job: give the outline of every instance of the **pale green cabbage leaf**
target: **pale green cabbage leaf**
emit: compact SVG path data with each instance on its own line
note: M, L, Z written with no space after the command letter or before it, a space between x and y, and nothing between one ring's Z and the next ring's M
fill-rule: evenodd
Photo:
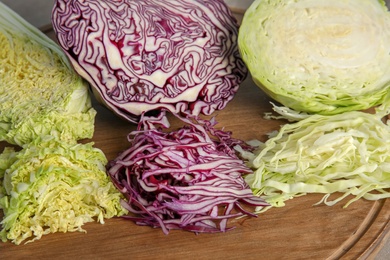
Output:
M23 145L42 135L50 134L64 141L91 138L93 134L96 111L92 107L88 85L73 69L63 52L57 44L6 6L0 2L0 140L13 144Z
M85 231L82 227L87 222L97 221L103 224L105 219L123 215L125 211L120 204L121 194L114 186L106 173L105 167L107 159L101 150L93 147L92 143L85 144L66 142L61 142L52 137L45 137L44 140L40 138L25 146L20 151L7 147L0 156L0 208L4 213L4 217L1 223L0 239L18 244L29 238L28 242L40 239L43 235L56 232Z
M273 207L283 207L287 200L310 193L324 193L323 202L328 205L333 205L351 195L345 206L361 198L369 200L376 200L390 197L390 126L382 121L380 117L375 115L358 111L352 111L330 116L322 115L311 115L297 122L285 124L264 143L258 144L258 149L254 152L250 152L237 148L255 173L246 177L246 181L256 194L263 197Z
M240 27L238 39L239 49L255 83L274 99L283 105L292 109L309 113L332 114L355 110L363 110L383 103L390 86L390 15L384 1L379 0L277 0L273 1L255 0L247 10Z

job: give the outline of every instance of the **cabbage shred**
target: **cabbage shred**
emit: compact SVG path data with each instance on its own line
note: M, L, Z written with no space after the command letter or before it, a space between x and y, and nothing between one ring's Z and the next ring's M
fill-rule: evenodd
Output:
M242 156L247 160L250 167L254 170L254 174L246 176L246 180L255 193L262 196L271 206L278 207L284 206L286 200L310 193L324 193L323 202L328 205L333 205L351 195L345 207L360 198L371 200L376 200L390 197L390 126L382 121L378 116L363 112L353 111L331 116L312 115L297 122L283 125L280 130L267 140L264 144L260 144L259 149L255 152L242 152ZM331 200L330 196L335 193L343 194Z

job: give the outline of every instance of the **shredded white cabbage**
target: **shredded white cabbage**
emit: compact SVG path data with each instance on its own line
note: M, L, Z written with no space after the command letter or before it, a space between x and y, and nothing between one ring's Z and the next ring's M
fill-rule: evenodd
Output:
M255 193L264 197L266 201L275 207L284 206L286 200L309 193L321 193L326 194L321 202L331 206L350 195L355 196L346 203L345 207L360 198L375 200L390 197L390 126L384 123L378 115L354 111L331 116L317 115L312 115L297 122L283 125L275 136L271 137L255 153L240 153L247 160L250 167L254 170L254 174L248 175L246 180ZM340 197L331 200L330 195L339 192L344 194Z

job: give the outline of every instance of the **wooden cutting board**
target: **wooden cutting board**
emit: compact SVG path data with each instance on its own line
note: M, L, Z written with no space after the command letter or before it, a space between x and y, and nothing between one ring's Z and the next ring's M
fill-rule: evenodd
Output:
M229 226L236 226L234 230L225 233L196 235L192 233L181 231L171 231L168 235L164 235L161 230L138 226L130 221L119 218L107 220L105 224L89 223L84 226L88 233L62 233L50 234L35 242L17 246L9 242L0 244L0 259L180 259L340 259L374 258L385 241L390 235L390 200L371 201L359 200L345 209L342 202L331 207L324 205L312 206L323 196L316 194L310 194L288 201L285 207L271 209L255 218L234 219L229 222ZM270 112L271 108L268 97L248 78L241 87L233 101L222 111L215 113L218 123L217 127L232 131L234 137L245 140L256 139L265 140L267 133L278 129L282 122L262 119L264 112ZM135 126L118 118L109 111L95 102L95 107L98 112L96 120L96 130L93 139L95 146L103 150L109 160L115 158L117 154L128 147L126 136ZM172 127L181 126L177 120L171 118ZM0 148L5 147L3 142ZM52 32L47 33L52 36Z
M312 206L321 199L321 195L311 194L288 201L285 207L272 209L262 214L257 218L247 218L230 221L230 226L236 226L235 230L219 234L203 234L197 235L182 231L171 231L169 235L164 235L161 230L137 226L131 222L120 218L107 220L105 225L90 223L85 225L86 233L59 233L47 235L35 242L17 246L10 243L0 243L0 259L38 258L117 259L123 258L138 259L182 259L186 257L201 259L320 259L330 258L335 259L343 256L347 259L355 259L360 256L372 256L377 253L385 238L389 236L390 200L372 201L360 200L343 209L341 203L331 207L323 205ZM262 116L264 112L271 111L268 98L248 79L241 87L235 98L224 110L217 113L218 127L233 131L235 137L247 140L255 138L264 140L266 133L278 129L280 122L263 120ZM119 119L106 109L96 104L98 114L96 120L95 145L103 150L109 159L114 159L117 154L128 147L125 136L136 127ZM179 126L177 121L172 118L172 127Z

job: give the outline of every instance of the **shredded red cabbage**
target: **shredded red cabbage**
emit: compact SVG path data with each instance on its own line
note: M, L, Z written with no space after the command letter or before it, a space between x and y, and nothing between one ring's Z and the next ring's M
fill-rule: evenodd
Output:
M197 233L204 232L222 232L232 229L227 227L227 219L247 215L256 217L256 215L243 208L243 204L256 207L269 205L263 199L254 195L242 176L253 173L234 152L233 147L237 144L242 144L241 140L233 139L230 132L215 129L215 120L208 120L181 118L186 125L178 130L169 132L153 126L158 123L165 124L150 118L142 120L145 124L143 129L139 128L129 134L130 147L108 165L108 172L117 188L125 195L126 199L122 201L122 206L131 212L126 218L132 220L137 224L161 228L166 235L173 229L181 229Z

